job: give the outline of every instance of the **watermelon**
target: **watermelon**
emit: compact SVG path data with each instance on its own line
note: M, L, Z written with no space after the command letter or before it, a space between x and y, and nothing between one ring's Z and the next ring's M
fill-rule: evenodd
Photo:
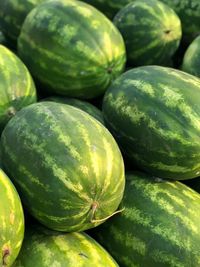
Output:
M11 46L15 46L24 20L29 12L37 5L45 1L46 0L13 0L1 0L0 3L0 19L1 29L9 40L11 45Z
M190 44L193 40L200 32L200 1L198 0L160 0L163 2L172 8L173 8L180 18L182 23L183 33L183 39L185 43Z
M105 123L116 139L122 150L132 163L136 163L138 167L153 175L163 178L184 180L200 176L200 125L199 121L200 115L200 107L199 103L200 95L200 79L186 73L171 68L156 66L145 66L133 69L123 74L114 82L105 95L103 103L103 112Z
M86 112L92 116L96 119L103 124L104 124L103 116L101 111L93 105L86 101L81 100L73 98L61 97L57 96L53 96L45 99L42 99L42 101L51 101L59 103L67 104L78 108Z
M118 214L96 229L95 236L100 243L105 247L118 262L120 266L127 267L153 267L157 266L162 267L195 267L200 266L200 226L199 222L200 214L200 195L188 187L179 182L174 182L164 181L139 172L132 172L127 174L126 178L127 182L124 197L121 205L124 209L123 213Z
M54 230L71 232L72 231L82 231L94 227L103 222L116 211L119 205L123 195L125 181L123 160L119 149L113 137L104 126L91 116L85 112L77 108L65 104L50 102L41 102L29 106L18 112L9 122L3 131L1 141L2 165L9 174L11 178L16 185L25 206L30 213L43 224Z
M85 2L92 5L98 9L102 12L108 17L111 19L115 16L117 12L129 3L133 2L133 0L99 0L82 0Z
M50 92L54 92L57 94L87 99L96 97L103 94L112 81L123 71L126 58L124 42L121 35L114 25L101 13L93 7L85 3L78 1L54 0L43 3L30 12L25 21L18 41L18 50L19 54L37 80Z
M9 120L17 111L26 106L35 102L36 102L36 91L34 83L29 72L26 67L18 57L4 46L0 44L0 133L6 124Z
M179 46L182 33L180 19L172 9L160 1L154 0L139 0L131 3L118 12L114 19L114 23L121 33L125 41L129 65L135 66L156 64L157 65L167 65L169 61Z
M34 227L27 227L25 235L25 238L20 254L15 263L12 267L31 267L35 266L42 267L60 267L64 266L71 267L118 267L118 265L110 255L93 239L84 233L61 233L53 231L40 227L34 225Z
M0 199L1 197L0 206L0 252L1 250L0 259L0 266L4 267L8 266L8 267L12 265L16 258L20 250L22 243L24 235L24 218L23 211L20 199L16 190L10 180L0 168Z
M194 75L198 77L200 77L200 36L194 39L194 40L190 45L186 51L183 59L182 70L189 73Z

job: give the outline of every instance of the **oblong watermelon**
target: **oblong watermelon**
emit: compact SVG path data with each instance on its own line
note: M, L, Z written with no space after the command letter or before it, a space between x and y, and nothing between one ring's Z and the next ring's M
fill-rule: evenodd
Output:
M145 174L133 172L126 175L127 181L124 197L121 206L125 210L123 212L115 216L99 227L95 229L95 237L111 254L118 262L122 267L133 267L137 266L144 267L195 267L200 266L200 226L199 222L200 212L200 195L186 186L178 182L168 182L156 179Z
M4 127L9 120L17 111L26 106L33 103L37 101L35 86L30 74L26 67L20 59L12 52L4 46L0 44L0 133Z
M48 1L38 6L30 12L25 21L18 41L18 51L20 56L26 64L35 78L48 90L57 94L88 99L103 94L112 81L123 71L126 58L124 42L122 36L113 24L100 12L93 7L85 3L78 1L55 0Z
M200 1L198 0L175 0L160 0L163 2L172 8L173 8L180 18L182 23L183 35L183 39L185 43L190 44L193 40L195 38L199 35L200 31Z
M182 34L181 26L181 22L179 18L173 10L162 2L155 0L139 0L131 3L120 10L116 15L114 19L114 23L122 34L126 45L127 54L127 58L129 65L136 66L157 64L155 65L167 65L170 60L179 46Z
M57 267L95 267L93 266L102 267L118 267L118 265L110 255L93 239L84 233L67 233L63 234L56 232L40 227L33 225L35 226L31 228L27 227L25 234L25 238L23 244L20 254L15 263L12 267L31 267L35 266L42 267Z
M49 102L41 102L25 108L18 112L7 125L2 134L1 142L2 162L3 166L10 175L19 191L24 205L31 214L43 224L52 229L62 231L81 231L95 226L105 221L108 216L112 215L118 207L123 195L125 179L124 178L124 166L122 157L118 147L114 139L107 129L95 119L85 112L77 108L64 104Z
M22 207L20 199L18 194L16 190L10 180L0 168L0 200L1 198L0 205L0 253L1 251L0 258L0 266L6 266L10 267L15 260L20 250L22 243L24 235L24 216Z
M198 77L200 77L200 36L194 39L194 40L187 49L184 56L182 66L182 70Z
M105 123L116 138L123 151L128 158L142 169L154 175L162 178L177 179L188 179L198 177L200 173L200 125L199 121L200 115L200 107L199 103L200 95L200 79L186 73L170 68L155 66L136 67L120 76L112 85L106 93L103 103L103 112Z
M9 40L9 44L13 47L17 46L16 45L18 36L19 36L22 25L28 13L37 5L45 1L46 0L13 0L2 0L4 1L0 1L0 19L1 29Z
M67 104L78 108L86 112L92 116L96 119L103 124L104 124L103 115L101 111L89 102L73 98L63 97L55 96L46 98L41 100L44 101L51 101L59 103Z

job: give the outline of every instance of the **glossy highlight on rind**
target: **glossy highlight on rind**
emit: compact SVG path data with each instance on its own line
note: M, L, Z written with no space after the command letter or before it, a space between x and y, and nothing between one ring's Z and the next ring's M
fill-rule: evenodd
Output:
M62 233L51 231L47 229L36 226L31 227L33 228L27 227L25 235L25 239L19 256L15 263L12 267L31 267L35 266L42 267L65 267L63 266L72 267L118 267L118 265L112 257L93 239L84 233Z
M12 52L9 49L2 45L0 45L0 134L3 129L8 121L14 116L17 111L26 106L36 102L37 101L36 90L34 83L30 74L28 70L21 60Z
M200 114L200 107L199 103L200 95L200 80L196 77L175 69L157 66L145 66L133 69L125 73L118 78L106 92L103 103L103 110L104 120L106 125L116 139L125 154L132 162L137 164L140 168L157 177L182 180L198 177L200 173L200 124L199 120Z
M51 101L59 103L67 104L78 108L86 112L90 115L94 117L96 119L103 124L104 124L103 115L101 110L100 110L90 103L86 101L81 100L73 98L63 97L55 96L46 98L41 100L44 101Z
M120 10L115 16L113 21L114 23L121 33L124 39L126 46L128 63L133 66L152 65L152 64L168 66L170 60L179 46L182 34L181 26L181 22L175 11L160 1L154 0L139 0L131 3Z
M26 64L35 78L39 81L46 90L57 94L86 99L93 98L102 95L113 80L123 72L126 59L125 47L123 39L116 27L100 12L93 7L83 2L70 0L52 0L40 5L30 12L23 25L18 41L18 52L20 56Z
M107 129L95 119L85 112L77 108L64 104L49 102L41 102L25 108L17 113L7 125L2 134L1 142L2 162L3 166L10 176L19 191L23 203L29 212L44 225L54 230L71 232L72 231L82 231L96 226L102 223L117 210L123 195L125 182L124 171L124 163L119 149L114 139Z
M22 243L24 235L24 216L22 207L20 199L18 194L16 190L10 180L1 168L0 171L0 200L1 198L0 205L0 266L10 267L15 260L20 250Z
M200 227L199 223L200 211L200 195L186 186L179 182L170 182L155 178L143 173L135 172L131 172L126 175L126 187L124 196L121 205L125 209L122 213L115 216L101 226L97 227L95 230L94 236L118 262L120 266L127 267L133 267L137 266L144 267L153 267L157 266L162 267L195 267L200 266Z

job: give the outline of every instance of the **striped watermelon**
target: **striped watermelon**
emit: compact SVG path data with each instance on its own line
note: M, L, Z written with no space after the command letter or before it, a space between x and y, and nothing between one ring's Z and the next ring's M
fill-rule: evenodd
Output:
M160 0L163 2L172 8L173 8L180 18L182 23L183 33L183 38L186 43L190 44L193 40L200 32L200 1L198 0Z
M104 13L105 14L111 19L115 16L117 12L129 3L133 2L133 0L99 0L82 0L85 2L94 6Z
M0 19L1 29L9 40L10 40L10 44L11 46L15 46L21 29L21 27L27 15L34 7L40 3L44 2L46 0L1 0L0 3Z
M8 267L12 265L16 258L19 252L23 240L24 232L24 217L21 202L16 190L11 182L4 172L0 168L0 200L1 198L0 205L0 254L0 266L4 267Z
M178 179L188 179L198 177L200 173L200 125L199 121L200 115L200 107L199 103L200 95L200 79L186 73L170 68L155 66L146 66L133 69L125 73L115 81L106 93L103 104L103 112L105 123L116 138L126 156L133 162L146 171L161 178Z
M2 134L1 143L2 160L3 166L10 175L17 187L25 207L29 210L31 214L43 224L52 229L62 231L80 231L94 227L106 220L108 216L112 215L118 207L123 195L124 187L124 167L122 157L115 140L104 126L88 114L73 106L58 103L48 102L41 102L32 105L21 110L7 125Z
M23 26L18 42L18 51L20 56L27 65L32 73L42 85L52 92L63 95L88 99L103 94L112 81L123 71L125 62L125 48L123 40L120 34L114 25L100 12L88 4L79 1L53 0L42 4L35 8L27 17Z
M8 121L17 111L26 106L35 102L36 102L36 90L32 79L26 67L16 55L4 46L0 44L0 133Z
M168 182L156 179L145 174L136 173L130 173L126 176L127 180L125 192L122 205L125 209L120 215L116 215L103 225L96 229L96 236L99 241L111 254L118 262L120 266L127 267L195 267L200 266L200 226L199 222L200 214L200 195L186 186L178 182Z
M27 228L25 235L25 239L19 256L16 262L12 267L31 267L35 266L40 267L105 267L117 267L118 265L106 251L93 239L84 233L69 233L63 234L45 229L37 226L33 228Z
M178 48L181 38L182 33L180 20L173 10L162 2L155 0L139 0L131 3L118 12L114 19L114 23L120 31L125 41L127 52L127 57L129 64L134 66L158 64L159 65L167 65L170 59Z
M194 40L190 45L186 51L183 59L182 70L189 73L194 75L198 77L200 77L200 36L194 39Z
M88 102L81 100L73 98L61 97L57 96L53 96L45 99L42 99L42 101L51 101L59 103L67 104L78 108L86 112L92 116L96 119L103 124L104 124L103 116L101 111L93 105Z

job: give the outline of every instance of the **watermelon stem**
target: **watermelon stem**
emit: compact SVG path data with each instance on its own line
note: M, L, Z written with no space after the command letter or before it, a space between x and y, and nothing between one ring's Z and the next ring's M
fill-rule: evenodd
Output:
M115 211L115 212L108 216L102 219L96 219L98 220L91 219L91 223L97 223L102 222L110 218L115 215L124 211L125 209L124 207L123 209Z
M10 250L7 248L3 250L2 264L4 264L1 266L7 266L6 259L10 254Z
M170 34L171 32L171 30L165 30L164 33L166 34Z
M8 116L11 117L15 115L16 113L16 111L14 107L10 107L7 112Z

